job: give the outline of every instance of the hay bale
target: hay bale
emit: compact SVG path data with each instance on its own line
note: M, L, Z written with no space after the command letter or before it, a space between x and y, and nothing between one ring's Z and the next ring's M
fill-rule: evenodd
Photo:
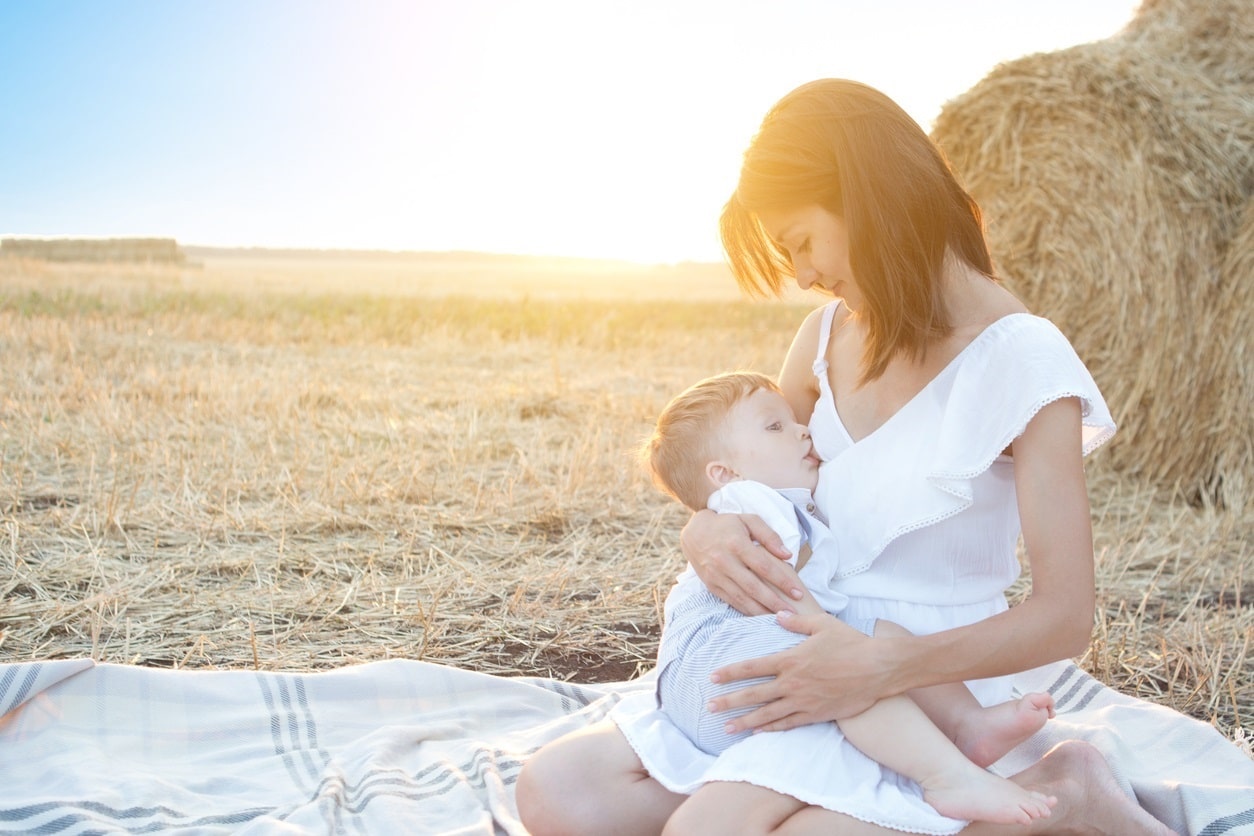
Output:
M1244 330L1254 305L1249 202L1254 188L1254 5L1246 0L1147 0L1126 30L1106 40L1023 58L997 67L971 90L946 104L932 133L985 213L990 242L1000 275L1031 309L1057 322L1090 366L1122 428L1104 461L1200 500L1240 506L1254 481L1250 434L1250 408L1254 374Z
M1119 36L1121 41L1133 48L1143 48L1160 58L1191 63L1197 66L1205 76L1225 87L1254 84L1254 45L1251 40L1254 29L1254 5L1245 0L1143 0L1138 13Z
M1223 323L1214 326L1212 331L1221 342L1215 350L1226 363L1219 368L1215 376L1231 386L1230 399L1238 411L1232 428L1217 426L1221 431L1231 433L1216 452L1215 473L1224 480L1222 492L1234 509L1242 506L1235 502L1249 497L1254 485L1254 387L1254 347L1249 326L1238 324L1234 330L1223 332ZM1220 297L1211 315L1226 319L1232 317L1248 319L1254 308L1254 199L1247 200L1241 224L1230 242L1220 269Z

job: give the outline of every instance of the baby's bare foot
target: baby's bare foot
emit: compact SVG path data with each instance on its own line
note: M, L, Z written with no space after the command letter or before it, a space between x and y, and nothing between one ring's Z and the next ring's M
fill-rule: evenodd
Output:
M1054 700L1049 693L1030 693L1018 700L1009 701L975 711L962 723L955 740L956 745L972 761L981 767L990 765L1037 731L1054 715Z
M1028 824L1037 819L1050 816L1056 798L1032 790L1026 789L977 767L973 767L958 774L947 774L923 783L924 799L940 813L952 818L1008 824Z

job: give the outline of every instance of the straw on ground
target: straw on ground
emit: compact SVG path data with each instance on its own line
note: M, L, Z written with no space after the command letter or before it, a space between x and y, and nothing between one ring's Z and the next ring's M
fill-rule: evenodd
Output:
M774 371L806 306L667 299L649 302L503 299L370 293L369 276L341 263L347 293L223 291L225 268L96 268L0 260L0 593L0 652L6 660L87 656L111 662L182 668L322 669L391 657L426 659L504 674L536 674L589 681L624 679L651 667L659 628L660 601L681 564L676 538L685 516L636 470L631 453L668 397L695 379L732 366ZM1230 736L1253 719L1254 512L1197 505L1111 469L1102 451L1090 469L1099 564L1099 614L1084 665L1113 686L1211 721Z

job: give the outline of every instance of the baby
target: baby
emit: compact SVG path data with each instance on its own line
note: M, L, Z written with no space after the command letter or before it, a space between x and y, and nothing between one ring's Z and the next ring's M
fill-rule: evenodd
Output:
M808 594L797 606L801 613L829 612L838 617L847 600L832 584L840 556L834 553L826 522L813 500L821 465L808 434L773 381L757 373L735 372L704 379L679 395L664 409L642 453L658 486L693 510L757 514L782 538ZM841 733L867 756L922 786L924 800L943 815L959 819L1021 824L1049 815L1054 800L1022 788L983 769L1040 728L1054 712L1049 694L1034 694L985 709L961 683L936 686L885 699L860 714L838 722ZM726 685L711 684L710 673L726 664L790 648L806 638L779 626L774 616L744 616L710 593L689 566L668 595L658 661L658 698L662 709L700 749L715 756L748 734L730 735L723 728L731 713L717 716L706 709L709 699L754 680ZM905 635L901 626L882 621L853 627L877 636Z

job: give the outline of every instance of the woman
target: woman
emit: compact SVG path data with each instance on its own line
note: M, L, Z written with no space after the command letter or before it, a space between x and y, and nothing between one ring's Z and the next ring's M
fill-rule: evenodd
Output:
M841 591L850 596L853 619L896 621L916 635L885 640L851 635L830 616L780 616L783 626L811 637L790 651L729 666L716 674L729 690L710 705L715 712L761 706L730 721L727 730L783 731L855 715L880 699L934 684L967 681L986 704L1009 697L1006 676L1084 652L1095 608L1093 550L1082 458L1115 430L1093 381L1057 329L1033 315L995 279L977 208L955 180L938 150L910 117L882 94L854 82L822 79L793 91L771 110L746 154L738 187L722 214L722 235L736 278L749 292L780 291L782 275L839 299L806 318L788 353L778 382L800 421L807 419L833 494L816 498L841 538ZM909 826L894 820L895 799L912 791L885 772L879 779L843 772L859 755L841 738L815 747L789 735L754 735L712 762L682 748L654 708L626 700L606 722L542 748L520 777L517 803L527 827L543 832L790 832L891 833ZM700 512L681 536L685 554L709 589L744 613L783 612L802 592L774 537L756 518ZM1169 833L1121 792L1101 756L1088 745L1069 742L1012 780L1059 799L1050 818L1036 820L1027 832ZM1002 594L1019 573L1014 550L1021 528L1032 568L1032 595L1010 610ZM1006 826L974 822L963 833L1001 833ZM735 683L757 676L768 679L741 689Z

